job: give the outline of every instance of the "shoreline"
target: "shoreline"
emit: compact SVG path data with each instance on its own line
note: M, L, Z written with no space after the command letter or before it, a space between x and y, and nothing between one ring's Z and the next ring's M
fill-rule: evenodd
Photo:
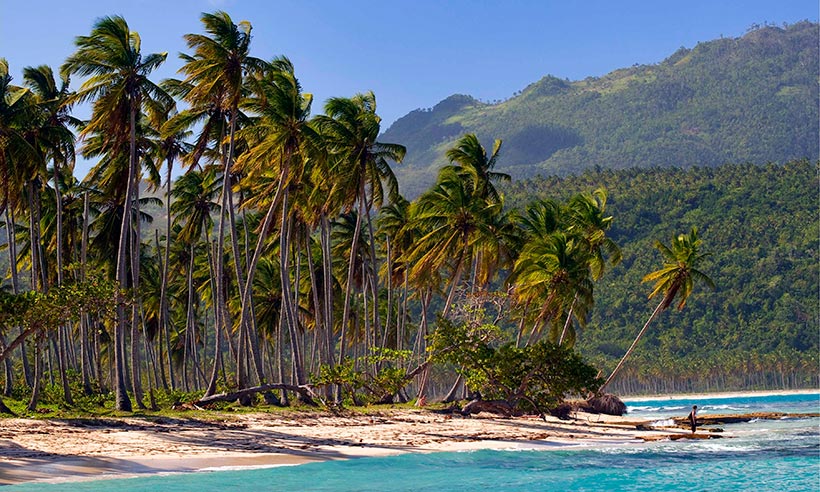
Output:
M60 420L5 419L0 434L0 486L39 481L55 482L95 480L173 472L178 473L304 464L311 462L385 456L414 452L419 453L471 451L483 449L504 450L536 449L543 450L630 444L686 432L682 429L638 430L630 418L577 413L574 420L564 421L549 416L546 421L528 417L505 418L480 415L469 417L436 414L425 410L388 410L375 415L335 416L327 414L306 414L285 417L268 414L215 415L221 422L175 419L104 418L92 423L82 419Z
M622 401L627 402L656 401L687 399L709 399L759 397L787 395L820 394L820 388L816 389L782 390L731 391L706 393L683 393L633 396L627 396L621 397Z
M627 415L620 417L576 412L571 420L525 417L506 418L481 414L470 417L436 413L423 409L386 409L366 414L334 414L314 412L232 414L215 412L208 420L162 417L136 418L132 417L40 420L32 419L3 419L0 429L0 486L34 482L64 482L136 477L158 474L235 470L296 465L314 462L413 453L453 452L483 450L537 450L541 451L633 445L651 441L690 438L701 439L731 437L730 433L711 435L707 431L692 436L687 429L671 427L638 428L639 424L649 424L654 420ZM642 399L712 398L782 394L816 394L818 390L783 392L741 392L700 395L665 395Z

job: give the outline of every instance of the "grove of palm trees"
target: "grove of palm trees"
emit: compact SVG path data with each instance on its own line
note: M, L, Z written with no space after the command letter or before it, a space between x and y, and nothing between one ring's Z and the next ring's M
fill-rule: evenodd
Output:
M393 170L406 155L404 146L379 141L381 122L373 92L326 100L320 114L298 81L297 68L284 56L253 57L251 24L218 12L201 16L202 32L184 35L189 51L180 55L179 80L155 80L151 73L166 61L167 54L142 53L140 37L121 17L101 17L88 35L77 37L74 51L61 67L27 67L21 81L13 81L7 63L0 57L0 210L4 216L7 274L0 297L0 361L4 362L3 397L34 412L42 402L79 408L106 405L125 411L194 402L202 406L222 401L275 404L360 404L477 397L503 400L523 410L543 413L569 396L587 397L600 391L605 379L571 349L594 303L597 283L622 256L607 232L614 219L606 213L607 192L603 187L578 194L564 202L537 199L521 210L509 210L495 185L511 178L492 169L503 156L501 140L486 150L473 133L462 136L445 154L451 164L440 171L435 184L412 202L402 197ZM677 298L682 309L696 282L714 285L698 268L700 240L695 229L659 248L669 262L646 277L662 300L650 321ZM95 163L84 180L73 176L77 154ZM83 122L72 114L80 104L90 105L91 117ZM23 411L19 405L13 409L0 402L0 412Z

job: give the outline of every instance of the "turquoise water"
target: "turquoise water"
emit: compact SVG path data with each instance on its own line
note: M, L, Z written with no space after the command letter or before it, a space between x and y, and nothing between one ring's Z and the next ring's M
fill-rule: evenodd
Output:
M235 471L208 472L56 484L30 484L1 488L0 491L116 491L120 492L225 491L440 491L444 490L557 491L561 490L584 491L682 491L703 490L726 491L819 491L820 484L820 418L752 422L725 426L736 438L701 441L683 441L591 447L544 451L482 451L458 453L411 454L382 458L368 458L285 467ZM742 398L701 398L697 401L660 399L649 401L626 401L633 415L664 418L670 415L682 416L682 410L696 404L707 413L763 411L820 412L820 394Z

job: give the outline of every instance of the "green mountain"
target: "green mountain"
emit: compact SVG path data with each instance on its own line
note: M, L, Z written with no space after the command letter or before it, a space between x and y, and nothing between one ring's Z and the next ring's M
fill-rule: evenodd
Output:
M698 286L682 311L671 308L655 319L612 389L617 393L707 391L716 389L814 387L818 385L820 306L820 256L818 252L818 163L802 160L779 165L728 165L711 168L667 168L587 171L570 177L531 178L505 186L508 206L521 209L534 198L551 198L563 201L575 193L604 186L608 189L607 212L614 217L611 235L623 251L623 262L606 273L595 286L595 305L586 328L579 330L577 346L581 353L606 372L613 368L650 315L658 301L646 299L652 285L640 282L644 275L661 267L662 258L652 245L656 239L668 245L673 235L698 227L704 251L711 253L701 269L715 281L716 291Z
M474 131L487 147L498 137L504 141L498 169L520 179L538 175L568 175L599 166L603 168L716 166L724 163L757 162L781 162L799 158L818 159L818 86L820 33L818 24L805 21L781 28L768 26L753 30L739 38L726 38L700 43L692 49L682 48L658 64L622 68L602 77L592 77L574 82L547 76L502 103L487 104L465 95L453 95L429 109L418 109L397 120L382 136L383 141L404 144L409 151L404 163L394 167L405 195L413 198L433 183L438 168L445 164L444 152L462 134Z

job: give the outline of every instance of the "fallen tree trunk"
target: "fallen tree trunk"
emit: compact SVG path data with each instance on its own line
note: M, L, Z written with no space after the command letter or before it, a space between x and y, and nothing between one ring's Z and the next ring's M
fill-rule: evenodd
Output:
M224 401L227 402L233 402L250 396L257 393L275 390L280 390L291 391L297 393L302 397L302 401L313 406L317 405L315 400L322 401L309 385L272 384L266 384L258 386L244 389L235 392L223 393L205 397L193 403L196 405L206 405L212 403Z

